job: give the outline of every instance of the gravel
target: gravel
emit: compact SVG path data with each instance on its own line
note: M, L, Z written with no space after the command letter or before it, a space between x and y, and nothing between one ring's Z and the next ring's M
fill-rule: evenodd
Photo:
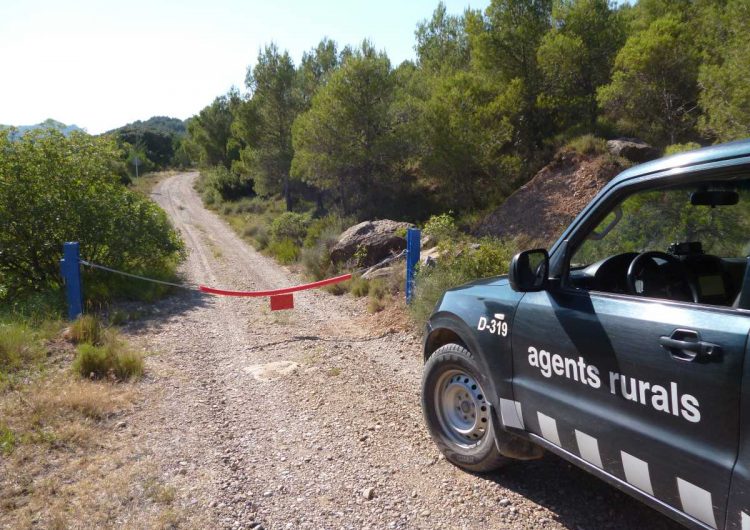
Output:
M439 453L424 428L419 402L421 367L421 336L375 329L362 301L317 291L295 294L295 310L270 313L267 299L213 297L190 291L160 302L147 318L128 325L125 332L146 349L158 353L147 358L146 401L128 420L128 427L140 433L136 444L149 447L163 476L176 488L175 505L185 508L183 526L191 526L193 513L209 518L216 528L325 528L551 528L678 528L671 521L552 455L535 462L514 464L495 474L477 477L451 466ZM269 289L297 284L303 280L251 248L214 214L206 210L192 187L196 173L183 173L161 182L153 195L183 234L189 253L182 271L186 282L240 290Z

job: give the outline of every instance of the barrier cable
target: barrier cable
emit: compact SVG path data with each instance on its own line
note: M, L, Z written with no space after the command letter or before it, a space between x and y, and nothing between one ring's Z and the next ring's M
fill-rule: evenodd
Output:
M406 253L405 249L398 254L391 256L372 266L360 268L346 274L306 284L272 290L258 291L235 291L218 289L200 285L180 284L156 279L122 271L81 259L79 261L82 265L112 273L132 278L191 291L196 291L218 295L249 297L259 297L276 296L316 288L349 280L355 275L367 273L379 269L392 262L402 258Z

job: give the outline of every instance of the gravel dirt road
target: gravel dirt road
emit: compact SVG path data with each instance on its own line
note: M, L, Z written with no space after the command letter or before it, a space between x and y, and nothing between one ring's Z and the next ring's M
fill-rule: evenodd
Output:
M149 317L128 325L125 332L144 347L159 353L147 359L148 376L144 383L144 402L128 421L134 442L174 489L175 525L182 527L252 528L378 528L560 528L583 529L616 528L678 528L671 521L551 455L537 462L513 464L495 475L477 476L461 471L442 459L426 432L420 410L421 336L374 327L362 301L310 290L295 296L295 310L270 313L267 299L220 298L188 292L160 302ZM266 289L294 285L302 280L250 247L214 214L206 210L192 187L196 173L184 173L165 180L155 189L154 196L183 234L190 254L182 269L186 281L234 289ZM137 513L120 522L138 527Z

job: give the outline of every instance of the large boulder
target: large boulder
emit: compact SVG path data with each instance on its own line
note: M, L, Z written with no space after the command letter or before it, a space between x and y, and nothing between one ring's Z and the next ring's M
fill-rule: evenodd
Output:
M378 220L376 221L365 221L349 228L341 234L337 242L331 250L331 260L338 263L346 262L352 259L356 253L360 252L357 257L358 264L362 266L371 266L386 258L394 252L399 252L407 247L404 235L407 228L414 227L409 223L387 220Z
M607 147L610 153L616 156L620 156L635 163L641 163L653 160L659 157L659 151L642 140L635 138L620 138L607 141Z

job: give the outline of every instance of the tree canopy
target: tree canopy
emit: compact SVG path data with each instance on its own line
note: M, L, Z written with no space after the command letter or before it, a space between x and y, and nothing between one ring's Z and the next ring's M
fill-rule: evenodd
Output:
M743 75L750 65L750 9L746 0L641 0L632 6L603 0L493 0L484 12L473 10L451 15L442 2L415 30L416 61L395 65L371 43L342 47L326 37L304 54L298 65L274 43L264 48L248 71L245 95L234 92L218 98L189 122L187 144L195 161L208 166L221 164L263 196L282 195L289 210L300 200L316 200L321 207L360 217L383 215L389 210L410 221L435 209L464 212L496 205L547 162L555 148L581 135L640 137L662 149L677 143L710 143L750 136L750 91ZM385 205L401 203L397 211Z

